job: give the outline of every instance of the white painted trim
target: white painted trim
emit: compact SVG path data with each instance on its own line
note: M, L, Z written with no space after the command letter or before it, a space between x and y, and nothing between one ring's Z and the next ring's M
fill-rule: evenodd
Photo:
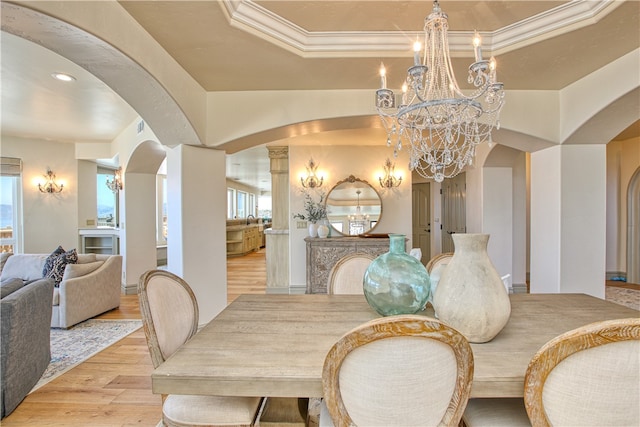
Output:
M366 32L356 31L310 32L276 14L256 3L246 0L223 0L220 4L226 18L231 26L255 35L302 57L310 58L329 57L357 57L388 56L405 57L413 55L408 41L415 39L422 32L392 31ZM560 35L597 22L605 17L624 2L616 0L576 0L564 4L539 14L491 32L482 32L483 50L488 54L498 55ZM450 54L454 57L472 56L473 50L471 44L473 33L469 31L449 31Z

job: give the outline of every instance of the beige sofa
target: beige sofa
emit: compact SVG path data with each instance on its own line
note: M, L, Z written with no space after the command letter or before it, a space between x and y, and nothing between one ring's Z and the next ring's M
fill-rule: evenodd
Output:
M78 323L120 306L122 267L122 256L118 255L78 254L78 264L67 264L60 285L54 289L51 327L62 328L68 328ZM48 254L14 254L7 259L0 276L2 279L11 278L19 278L25 281L31 281L42 278L42 271Z

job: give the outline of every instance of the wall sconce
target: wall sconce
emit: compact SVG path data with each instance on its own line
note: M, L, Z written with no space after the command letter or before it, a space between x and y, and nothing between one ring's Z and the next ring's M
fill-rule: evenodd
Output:
M379 183L382 188L392 188L397 187L401 184L402 180L401 176L395 177L395 164L392 164L388 157L384 166L384 171L385 175L383 177L379 177Z
M314 163L313 159L311 159L306 167L307 173L307 178L301 177L300 178L301 183L304 188L318 188L322 186L324 177L317 177L317 169L318 165Z
M108 177L106 181L106 185L112 192L116 193L124 188L122 180L122 169L120 166L118 169L114 171L114 179L112 180L111 181Z
M43 193L53 194L62 192L64 187L63 183L58 184L55 181L56 176L51 170L50 168L47 168L47 173L43 176L45 179L45 183L39 182L38 185L39 190Z

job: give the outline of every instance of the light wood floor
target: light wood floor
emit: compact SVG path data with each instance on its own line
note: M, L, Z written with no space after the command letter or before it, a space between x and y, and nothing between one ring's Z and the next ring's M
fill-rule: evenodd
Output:
M155 426L161 418L161 397L151 393L150 375L153 369L143 333L140 329L29 395L15 411L0 423L4 426L142 426ZM264 293L266 286L266 271L264 250L242 257L228 258L228 301L230 302L243 293ZM120 308L98 317L102 319L141 319L136 295L122 296ZM608 282L607 285L640 289L640 285L631 285L618 282Z
M140 329L81 364L30 394L13 413L1 421L1 426L68 426L72 427L103 426L156 426L161 417L161 397L151 392L150 375L153 369L143 330ZM228 303L244 293L264 293L266 288L266 270L264 250L246 256L227 259ZM140 319L137 295L122 296L120 307L98 317L102 319Z

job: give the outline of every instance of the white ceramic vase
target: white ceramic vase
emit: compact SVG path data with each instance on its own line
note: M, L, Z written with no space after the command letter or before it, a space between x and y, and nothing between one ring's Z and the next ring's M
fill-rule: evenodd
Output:
M442 272L433 300L434 309L438 319L446 323L459 331L472 343L483 343L492 340L504 327L509 319L511 310L509 296L499 275L487 253L488 234L452 234L455 248L454 254L446 268Z
M317 237L318 233L317 234L318 229L316 228L318 227L316 223L312 222L309 222L308 229L309 236L313 238Z
M317 233L319 238L327 238L329 234L329 227L324 224L320 224L317 229Z

